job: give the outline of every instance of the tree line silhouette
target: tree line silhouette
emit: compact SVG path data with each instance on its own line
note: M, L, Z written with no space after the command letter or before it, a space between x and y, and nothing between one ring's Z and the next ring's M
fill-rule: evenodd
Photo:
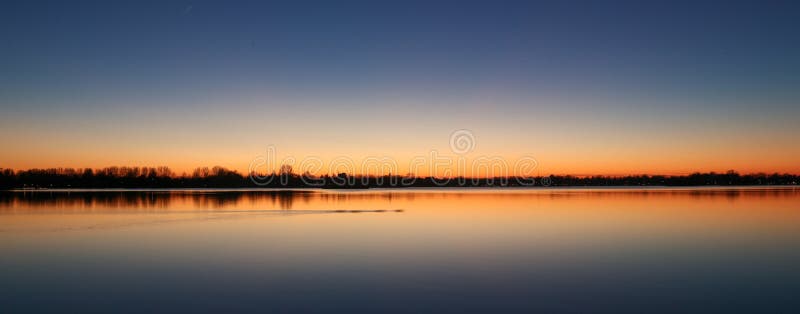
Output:
M724 173L711 172L677 176L651 175L605 176L587 176L555 175L531 177L511 177L477 178L455 177L451 178L417 177L391 175L377 176L356 176L345 174L315 176L310 174L295 174L290 167L283 166L279 172L267 174L244 174L222 167L199 167L189 174L185 173L179 175L167 167L108 167L100 169L90 169L58 168L18 170L0 168L0 189L89 188L255 188L259 187L274 188L384 188L407 187L504 187L527 186L708 186L763 185L797 185L800 180L800 176L789 174L766 174L762 173L742 175L732 170ZM258 180L251 180L251 175L255 175Z

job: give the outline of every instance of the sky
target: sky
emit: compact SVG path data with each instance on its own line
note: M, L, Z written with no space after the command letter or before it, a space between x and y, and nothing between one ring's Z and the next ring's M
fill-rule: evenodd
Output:
M800 5L792 1L361 1L94 1L3 1L0 12L0 168L168 166L179 172L202 166L219 165L245 172L253 161L273 147L277 158L317 158L329 162L342 156L358 162L371 157L391 158L400 165L398 173L406 172L415 156L441 155L469 160L497 156L512 161L529 156L537 161L537 174L684 174L698 171L781 172L800 173L800 122ZM450 147L450 137L456 130L468 130L474 148L457 154Z

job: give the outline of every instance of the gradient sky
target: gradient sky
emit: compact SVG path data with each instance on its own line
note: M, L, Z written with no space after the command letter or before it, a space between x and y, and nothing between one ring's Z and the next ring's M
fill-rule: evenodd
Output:
M468 156L497 155L512 160L526 155L538 159L541 174L619 174L642 173L681 174L697 171L800 172L800 5L792 1L709 2L647 1L519 1L325 2L139 1L4 1L0 13L0 167L21 169L36 167L100 167L116 165L169 166L181 172L199 166L221 165L245 172L251 160L274 144L280 156L319 156L325 160L344 155L358 160L371 156L396 158L402 164L433 149L448 155L449 135L457 129L469 129L475 135L476 147Z

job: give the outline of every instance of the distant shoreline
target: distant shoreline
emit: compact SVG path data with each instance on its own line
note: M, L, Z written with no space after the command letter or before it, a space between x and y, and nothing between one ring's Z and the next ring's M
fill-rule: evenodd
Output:
M490 177L479 178L461 177L440 178L389 175L377 176L357 176L344 173L318 176L308 174L300 175L289 172L266 174L252 174L246 175L220 167L215 167L208 171L199 171L189 175L176 175L167 168L112 167L97 170L60 168L20 170L0 169L0 190L102 189L266 189L327 189L331 190L366 189L441 188L515 188L582 187L691 187L714 186L799 186L800 175L772 173L740 174L732 170L724 173L711 172L677 176L653 175L605 176L588 176L580 177L568 175Z

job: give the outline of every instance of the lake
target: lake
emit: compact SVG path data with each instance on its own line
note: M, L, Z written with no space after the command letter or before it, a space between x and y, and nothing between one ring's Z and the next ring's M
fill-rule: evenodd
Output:
M798 312L800 302L800 187L748 187L744 188L625 188L294 190L21 191L0 193L0 312L266 312L484 313L547 312Z

